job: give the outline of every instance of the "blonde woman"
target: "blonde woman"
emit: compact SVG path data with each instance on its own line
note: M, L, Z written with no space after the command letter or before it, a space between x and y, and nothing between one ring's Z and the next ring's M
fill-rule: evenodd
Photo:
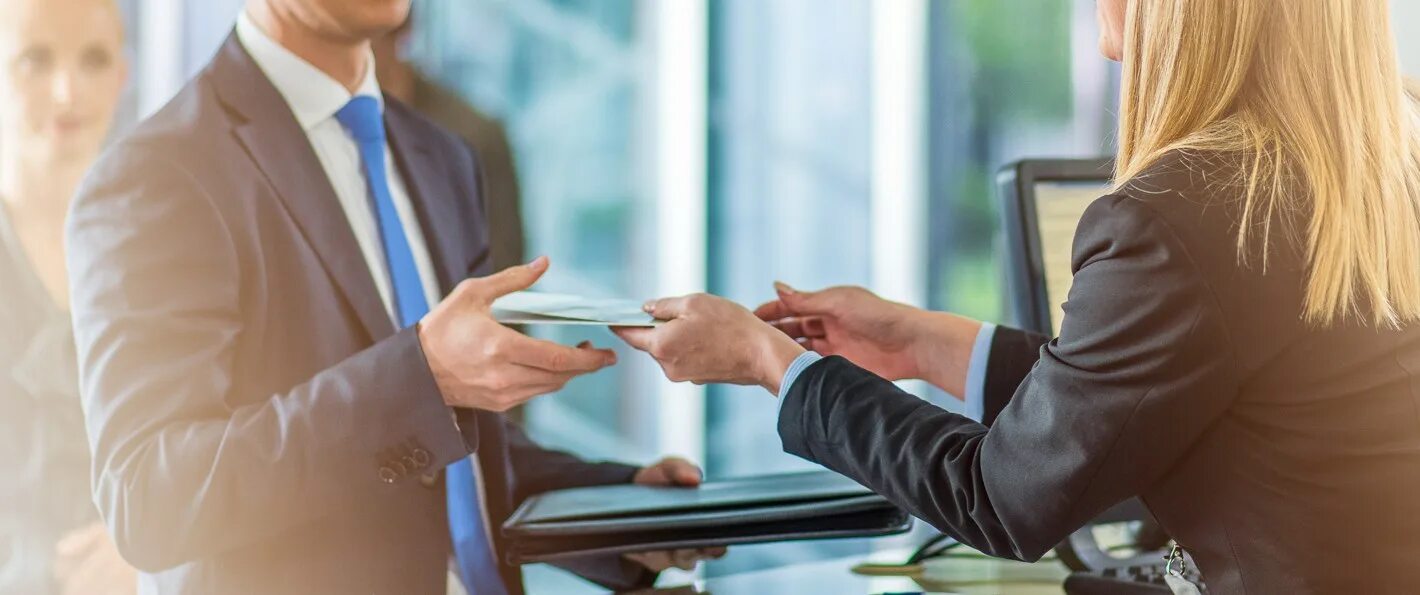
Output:
M126 79L121 18L114 0L0 0L0 175L0 352L0 486L0 593L132 593L136 588L136 574L120 557L101 524L89 490L89 456L80 407L62 240L65 216L76 187L104 144Z
M854 287L802 293L780 285L779 298L754 314L719 298L696 296L655 301L648 309L669 322L655 329L620 331L624 339L656 356L671 379L759 385L780 396L778 429L786 450L849 475L946 532L991 555L1034 560L1110 505L1137 494L1195 560L1211 593L1373 593L1415 589L1420 579L1420 302L1420 115L1402 88L1386 1L1100 0L1104 54L1124 63L1116 190L1087 209L1074 242L1075 276L1059 337L1052 340L955 316L888 303ZM954 394L980 391L990 426L944 411L899 390L890 380L920 377Z

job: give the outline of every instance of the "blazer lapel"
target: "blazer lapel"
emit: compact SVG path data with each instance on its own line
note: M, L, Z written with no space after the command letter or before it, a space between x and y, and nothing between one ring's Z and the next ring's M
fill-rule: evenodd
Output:
M428 148L421 135L412 129L407 115L387 97L386 102L386 126L391 149L409 191L411 200L418 214L427 245L439 277L438 284L445 295L469 275L465 246L471 229L458 210L458 198L449 183L449 173L438 168L438 156Z
M281 96L250 57L234 34L229 36L210 68L219 98L239 117L234 120L233 132L276 191L286 209L373 341L394 334L394 325L380 298L369 268L332 186L307 137Z

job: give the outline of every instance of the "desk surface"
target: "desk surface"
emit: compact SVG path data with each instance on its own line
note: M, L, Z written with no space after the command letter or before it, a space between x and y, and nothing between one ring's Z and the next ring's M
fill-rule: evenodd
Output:
M664 588L648 592L657 595L688 595L706 593L717 595L743 595L805 593L828 595L869 595L906 592L950 593L964 595L1061 595L1063 582L1068 572L1058 561L1048 560L1032 564L991 559L969 553L932 561L920 579L896 576L862 576L851 571L854 566L864 561L862 557L826 560L706 579L692 586ZM894 552L886 555L884 559L902 560L904 555Z

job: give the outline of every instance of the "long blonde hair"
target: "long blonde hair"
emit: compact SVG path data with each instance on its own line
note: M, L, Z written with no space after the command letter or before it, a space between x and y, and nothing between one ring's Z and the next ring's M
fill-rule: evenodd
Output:
M1126 28L1116 183L1124 185L1172 151L1218 151L1238 157L1242 172L1237 182L1244 198L1237 239L1239 258L1246 264L1260 239L1264 269L1276 214L1300 213L1296 235L1304 239L1308 267L1303 318L1323 327L1351 318L1386 327L1420 319L1420 115L1401 74L1386 0L1130 0Z

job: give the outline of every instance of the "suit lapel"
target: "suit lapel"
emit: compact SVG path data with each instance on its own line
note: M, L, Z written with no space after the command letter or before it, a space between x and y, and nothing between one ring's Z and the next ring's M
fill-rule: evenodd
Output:
M379 296L367 263L331 184L308 139L283 99L252 60L233 33L228 39L210 68L219 98L235 113L233 132L274 189L288 212L373 341L389 336L396 330Z
M406 185L420 222L436 270L439 276L438 283L445 296L467 276L467 257L463 246L468 232L458 208L457 197L449 182L449 173L439 167L438 157L430 149L399 106L386 99L386 126L391 149Z

